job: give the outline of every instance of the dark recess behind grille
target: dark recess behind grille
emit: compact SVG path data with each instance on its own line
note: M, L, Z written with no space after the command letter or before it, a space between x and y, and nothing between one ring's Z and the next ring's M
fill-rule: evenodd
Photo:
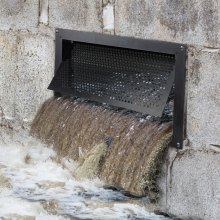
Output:
M62 95L81 97L91 100L116 106L155 116L161 116L173 84L174 88L173 135L173 145L178 148L182 148L183 140L185 136L185 89L186 67L186 46L181 44L159 41L138 39L126 37L113 36L88 32L82 32L70 30L56 29L56 36L55 76L49 86L50 89Z
M103 102L147 114L157 116L161 116L174 80L174 76L175 56L167 54L142 51L99 45L76 42L66 43L68 48L63 61L54 78L49 88L66 95L72 95L81 97L96 101Z

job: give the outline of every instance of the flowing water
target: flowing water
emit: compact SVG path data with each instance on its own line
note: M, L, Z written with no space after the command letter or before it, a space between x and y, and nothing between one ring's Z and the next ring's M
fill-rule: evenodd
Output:
M117 220L132 219L161 220L169 219L163 216L155 215L152 211L155 207L150 202L158 200L159 192L156 182L159 172L161 163L172 135L172 123L162 123L158 120L138 114L120 109L114 109L106 105L99 105L81 100L73 100L61 98L52 98L46 102L39 111L34 121L31 132L37 139L24 132L2 132L0 128L0 220L41 220L84 219Z
M156 201L159 196L159 191L156 184L156 179L158 175L161 162L169 142L172 135L172 123L162 123L158 120L153 120L151 118L123 110L119 109L113 109L108 106L99 105L80 100L73 100L61 98L52 98L43 105L34 121L32 128L32 133L47 144L52 144L55 148L59 155L66 156L76 161L84 160L79 172L93 174L108 183L124 189L137 196L143 196L148 195L150 199ZM89 167L97 167L95 171L88 171ZM108 148L104 144L105 140L110 141Z
M26 134L20 133L12 135L7 135L0 130L0 220L48 220L81 219L120 220L127 219L164 220L169 218L162 217L149 212L146 208L148 202L147 198L137 199L131 199L117 191L107 190L102 187L104 183L97 179L80 181L76 180L72 175L79 163L65 157L61 159L53 149Z

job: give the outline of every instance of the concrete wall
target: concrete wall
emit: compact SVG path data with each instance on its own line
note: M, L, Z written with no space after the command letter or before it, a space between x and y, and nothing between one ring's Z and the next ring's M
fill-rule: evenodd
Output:
M148 39L155 39L188 44L188 62L187 67L188 71L187 96L187 140L184 149L179 152L171 149L164 167L163 174L159 182L162 190L160 205L166 211L182 217L187 217L191 216L209 220L214 219L219 219L220 213L220 178L220 171L218 167L220 163L220 75L219 71L220 67L220 24L219 20L220 12L220 0L214 0L167 0L161 1L137 0L26 0L0 0L0 7L0 124L16 127L22 126L31 122L40 106L52 93L46 89L52 77L54 68L54 28L63 28L99 32Z
M188 53L188 76L187 115L187 136L188 140L183 150L178 152L172 150L168 156L166 166L163 177L160 181L162 183L167 183L163 185L163 196L166 200L161 200L161 204L166 204L164 208L167 211L182 217L192 216L204 219L220 219L220 178L220 171L219 167L220 163L220 101L220 62L220 53L218 48L209 48L201 46L189 46Z

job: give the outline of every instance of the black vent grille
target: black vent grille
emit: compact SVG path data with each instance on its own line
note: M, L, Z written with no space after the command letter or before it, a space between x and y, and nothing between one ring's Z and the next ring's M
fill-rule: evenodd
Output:
M137 50L115 47L76 42L71 42L68 45L63 61L49 87L49 88L58 92L64 95L70 95L77 96L100 102L104 102L113 105L156 116L161 116L174 81L175 59L174 55Z
M186 68L186 45L169 42L151 40L147 40L125 37L108 35L91 32L84 32L62 29L56 29L55 75L48 88L54 90L56 94L80 97L94 101L103 102L117 107L121 107L154 116L160 116L169 109L173 108L173 138L172 143L176 148L181 149L183 145L183 141L185 137L185 90ZM172 87L174 102L167 100Z

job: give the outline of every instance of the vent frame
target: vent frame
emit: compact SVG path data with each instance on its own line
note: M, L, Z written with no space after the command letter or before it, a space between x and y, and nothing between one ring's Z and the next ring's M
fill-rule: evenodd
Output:
M60 29L56 29L55 44L56 44L55 53L55 74L62 63L63 57L63 52L66 51L68 52L68 45L66 48L62 41L78 42L94 44L106 46L118 47L123 48L153 52L158 53L162 53L175 56L175 67L174 71L175 77L174 81L175 87L174 98L173 121L173 132L172 145L178 149L182 149L183 143L185 136L185 116L186 114L185 95L186 66L186 45L182 44L153 40L146 40L127 37L115 36L90 32L84 32L72 30Z

